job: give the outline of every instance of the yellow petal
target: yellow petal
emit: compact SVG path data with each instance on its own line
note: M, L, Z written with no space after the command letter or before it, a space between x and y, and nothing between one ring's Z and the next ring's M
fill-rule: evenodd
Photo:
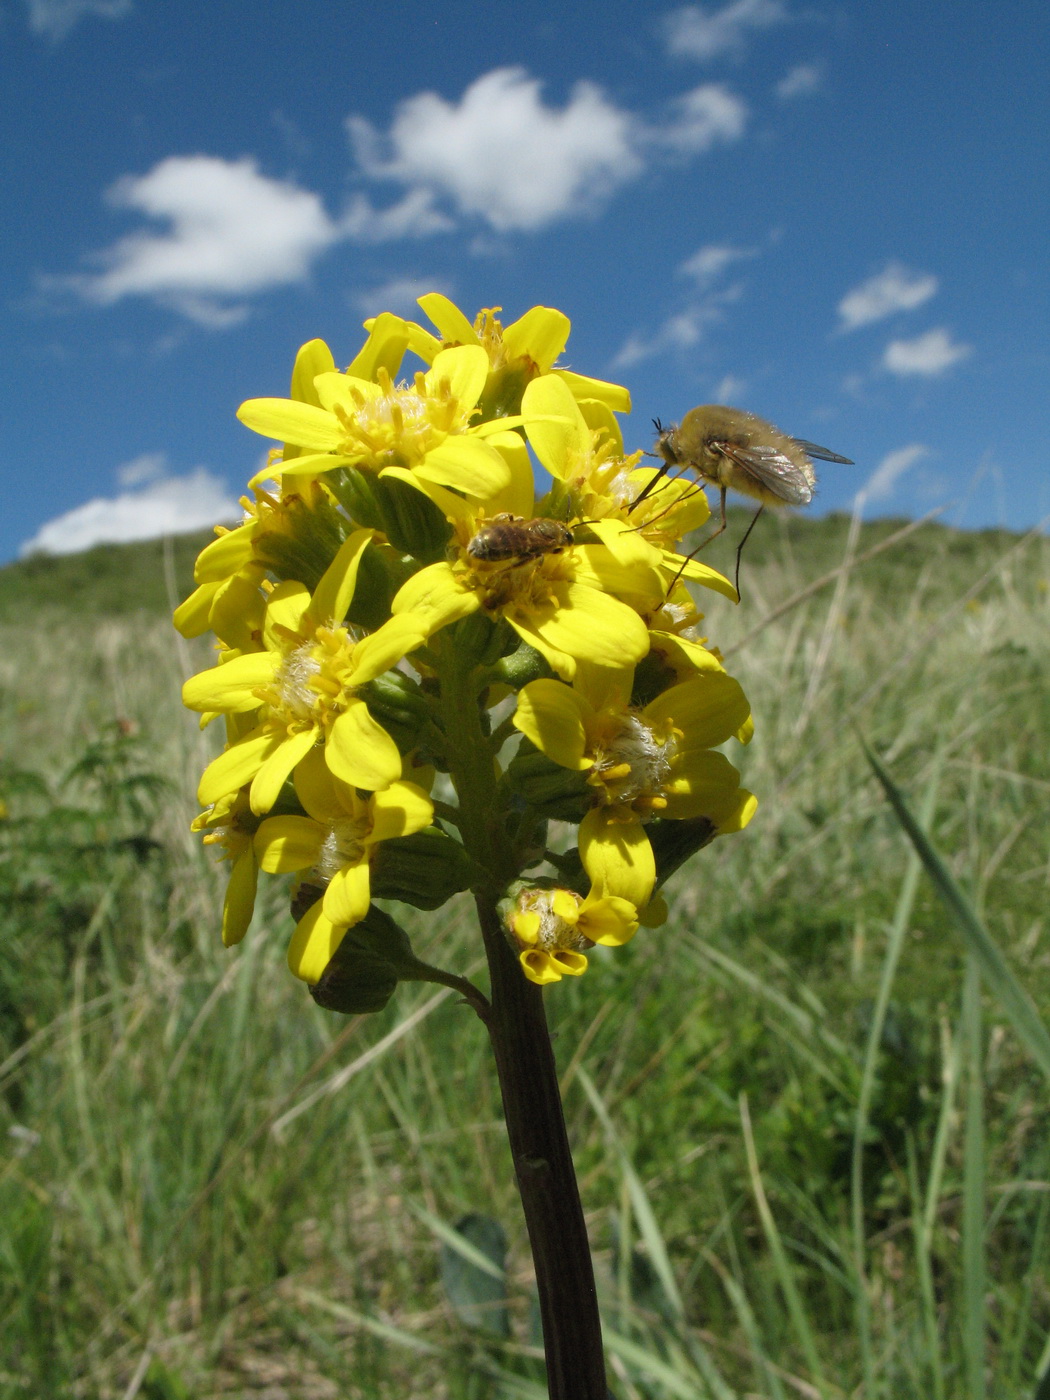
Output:
M200 585L174 610L173 617L173 626L183 637L188 639L203 635L210 628L210 613L217 589L222 586L218 581Z
M283 741L283 733L266 726L260 726L222 753L205 768L198 789L198 799L202 806L209 806L229 794L234 793L252 781L261 766Z
M584 756L586 744L585 721L594 714L588 702L569 686L553 679L544 678L531 682L520 691L513 721L515 726L552 761L573 771L585 771L592 761Z
M326 761L335 776L352 786L371 791L381 791L400 778L401 760L397 746L387 733L372 717L364 701L353 699L343 713L337 717L330 729L325 748Z
M229 646L247 652L261 650L259 640L265 617L265 596L259 588L265 573L259 566L249 566L224 582L217 585L210 613L210 626L217 636Z
M374 533L370 528L354 531L342 544L334 558L317 584L308 611L314 625L338 625L343 621L353 597L361 558Z
M639 612L650 613L657 611L664 601L666 592L665 581L658 567L650 567L644 560L626 566L604 545L581 544L574 547L573 556L576 563L576 580L613 596ZM630 548L625 542L623 548Z
M460 309L445 296L437 292L427 294L417 299L417 303L440 332L443 340L450 345L480 345L479 340L471 322Z
M367 858L355 863L347 865L336 872L326 890L322 901L324 915L335 925L346 928L351 927L360 921L368 911L370 900L370 874Z
M229 661L198 674L185 682L182 691L183 704L194 711L247 712L259 708L261 702L254 692L257 688L271 684L280 664L280 657L272 652L256 652L235 657Z
M532 381L525 389L522 402L522 410L529 442L542 464L556 479L565 480L582 465L591 445L591 435L573 396L563 381L555 375L546 375Z
M510 468L497 450L477 437L453 434L428 452L423 462L413 469L425 480L433 481L462 492L479 500L487 500L495 496L509 485L511 478Z
M567 949L554 949L549 955L553 966L562 974L578 976L586 971L588 964L588 960L585 954Z
M578 918L579 931L594 943L610 946L621 946L630 940L637 931L639 921L635 906L626 899L608 895L597 898L591 893L580 908Z
M233 946L242 940L251 923L257 889L257 865L250 843L233 864L225 896L222 919L222 939L225 946Z
M293 777L297 796L309 816L319 823L330 824L346 818L348 809L340 789L345 789L345 785L339 783L327 765L323 747L317 747L304 757L295 770Z
M442 347L441 341L416 323L408 322L408 332L409 336L408 347L409 351L427 364L431 364Z
M575 675L577 667L575 659L569 654L553 645L539 629L524 611L519 617L507 614L506 619L524 641L540 653L551 668L564 682L571 683ZM550 614L549 609L543 614L544 618Z
M532 621L537 631L553 646L577 659L616 669L637 664L649 650L648 632L640 617L625 604L594 588L580 584L557 585L561 606L535 612Z
M323 900L318 900L299 921L289 945L287 958L290 971L296 976L310 984L317 982L346 934L346 926L336 926L323 912Z
M318 726L312 726L307 729L290 735L283 742L264 762L252 781L250 792L250 802L253 813L262 814L270 810L280 793L281 789L299 761L310 751L316 742L319 734Z
M706 671L665 691L646 706L643 713L651 723L672 722L684 735L679 741L679 753L685 753L717 746L733 736L746 722L750 714L749 703L739 683L723 671Z
M672 819L687 819L707 817L718 826L720 818L737 810L737 793L739 789L739 773L723 754L710 750L699 750L679 757L672 779L663 785L662 791L667 804L662 815Z
M366 839L366 844L374 844L380 841L412 834L430 825L433 817L433 804L422 789L409 782L396 781L383 791L376 792L371 800L372 820L372 831Z
M308 817L289 815L268 818L261 823L254 837L254 847L260 868L269 873L285 873L305 869L317 863L326 832L322 825Z
M580 375L569 370L553 370L554 374L565 382L577 400L591 399L602 402L615 412L629 413L631 409L631 400L629 391L622 386Z
M570 319L558 309L536 306L503 330L502 337L505 358L509 360L521 357L529 357L545 375L563 351L571 329Z
M638 530L623 521L608 519L591 522L589 527L599 538L618 563L626 568L640 568L652 573L658 591L659 585L655 578L655 571L659 569L663 561L663 552L647 541ZM655 595L659 599L662 589Z
M317 452L323 452L336 448L342 440L343 430L337 418L326 410L314 405L281 398L262 398L245 401L238 410L237 417L249 428L264 436L283 442L288 441Z
M521 943L534 946L538 940L541 924L539 913L532 912L516 911L508 919L509 926L516 939Z
M532 982L541 986L561 981L562 972L556 967L548 953L537 949L527 949L520 954L519 960L525 975Z
M487 437L488 445L498 451L506 463L511 476L508 485L485 502L490 514L506 513L532 519L535 514L535 487L533 469L526 442L515 432L506 431Z
M406 613L391 618L374 633L367 636L355 644L350 682L354 685L362 685L395 666L403 658L421 645L428 634L416 613Z
M459 580L447 563L438 563L426 567L407 580L393 600L391 610L395 616L411 614L417 618L425 636L429 636L447 624L469 615L480 608L480 601L476 593L467 585Z
M254 520L237 528L224 532L204 548L198 556L194 568L194 580L198 583L219 582L231 576L252 559L252 542L257 526Z
M588 427L594 432L601 431L603 450L611 456L622 456L624 450L622 432L618 421L608 404L591 399L581 399L577 398L580 410Z
M588 813L579 827L579 847L581 859L597 896L612 895L626 900L636 907L642 907L649 901L656 879L655 860L651 846L641 823L614 822L607 816L607 809L597 808Z
M253 478L253 484L274 475L280 475L281 479L305 476L314 476L333 469L349 465L357 459L344 454L328 452L323 453L295 454L286 462L279 462Z
M320 407L321 403L315 384L315 379L319 374L335 371L335 362L331 350L322 339L316 338L302 345L297 353L291 380L290 393L292 399Z
M295 580L285 580L275 587L267 601L264 629L264 642L272 653L283 653L289 644L278 628L294 633L300 632L304 617L310 604L311 596L305 585Z
M368 339L348 369L347 374L370 381L377 381L379 368L384 368L392 380L396 379L405 352L409 344L409 325L404 319L389 312L382 312L370 324Z
M433 364L424 377L428 394L445 393L444 387L447 382L451 396L458 400L461 411L472 408L480 396L489 372L489 359L487 353L480 344L464 344L443 350L435 357Z
M669 663L676 671L688 674L690 670L701 671L720 671L724 669L717 657L706 647L700 643L665 631L652 630L650 634L651 650L667 658Z
M633 685L634 669L630 667L616 669L596 666L587 662L579 662L573 682L573 688L587 701L593 712L608 710L619 713L627 709Z
M736 588L730 580L716 570L696 559L686 559L672 551L664 551L663 569L669 581L678 575L687 580L709 588L737 602L739 598Z

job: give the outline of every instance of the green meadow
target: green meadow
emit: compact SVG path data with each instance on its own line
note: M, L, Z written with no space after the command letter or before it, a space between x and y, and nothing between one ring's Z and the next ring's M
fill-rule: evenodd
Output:
M1050 1364L1050 1092L1011 1007L913 852L863 752L866 740L906 797L976 917L1038 1009L1050 1018L1050 540L881 522L851 532L850 521L761 519L744 553L741 606L710 595L706 621L754 706L755 741L732 755L761 804L750 829L706 848L668 886L669 921L545 992L599 1278L612 1390L618 1400L1047 1400ZM0 582L0 1400L372 1400L539 1400L544 1394L529 1258L486 1038L476 1017L446 989L404 984L381 1015L345 1018L320 1010L286 970L287 893L272 879L244 944L225 951L217 934L225 872L189 831L197 776L220 739L179 706L181 680L210 663L207 646L174 635L169 610L188 591L197 538L11 564ZM481 947L464 898L432 915L396 908L423 958L481 978ZM732 571L732 546L722 539L706 558Z

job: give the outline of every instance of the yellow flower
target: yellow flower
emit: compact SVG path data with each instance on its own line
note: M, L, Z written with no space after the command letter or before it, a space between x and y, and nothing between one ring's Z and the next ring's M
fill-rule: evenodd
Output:
M607 667L631 666L645 655L649 646L647 629L635 609L612 594L626 592L632 600L654 605L663 590L658 576L642 562L627 570L603 545L563 547L556 552L541 552L536 557L490 558L478 538L507 527L501 513L443 491L435 495L455 527L448 560L427 566L406 581L392 602L393 616L415 620L425 637L478 610L507 621L522 639L539 651L557 674L570 681L580 660ZM522 521L531 521L535 507L529 499L520 501Z
M563 975L579 976L586 970L588 963L585 951L597 944L619 947L635 935L638 925L637 910L628 900L591 891L585 899L573 891L562 888L525 887L517 896L514 908L506 918L506 925L521 950L518 957L527 978L540 985L559 981Z
M738 771L714 748L745 728L751 711L739 684L720 669L709 669L675 685L642 707L630 706L631 671L599 672L597 668L579 667L574 687L547 678L528 683L519 695L513 724L555 764L586 774L593 806L579 827L580 856L593 885L603 893L622 896L641 909L648 903L656 878L655 859L643 825L654 817L673 819L709 818L719 833L743 828L757 805L752 795L740 788Z
M410 470L422 482L432 482L482 497L498 491L505 485L509 475L502 456L483 439L487 433L504 431L506 423L471 425L488 372L488 357L476 344L442 351L426 374L418 373L413 383L396 385L384 363L377 366L375 382L350 373L322 372L314 379L319 405L291 399L264 398L246 401L237 412L242 423L264 436L295 442L305 450L289 462L275 463L272 469L284 479L301 475L315 475L340 467L353 467L381 473L392 466Z
M310 984L316 982L348 930L366 916L370 903L370 861L378 842L415 833L430 825L434 807L424 791L411 782L395 781L382 791L362 798L355 787L332 776L320 750L314 750L299 763L294 776L296 792L308 816L275 816L262 821L255 836L255 851L260 867L271 874L312 870L317 883L324 887L324 895L300 919L288 951L290 971Z
M472 324L460 309L440 293L429 293L417 301L440 333L440 340L418 325L408 323L410 349L427 363L432 363L445 347L480 346L488 356L489 372L481 397L486 417L499 418L517 412L525 386L536 377L550 375L567 386L574 398L601 402L616 412L630 412L631 402L627 388L583 376L555 365L565 347L572 325L567 315L553 308L535 306L506 328L496 317L499 306L481 310Z
M205 832L203 843L221 847L220 858L231 861L231 870L224 901L221 930L224 946L231 946L242 940L251 922L257 889L258 865L255 855L253 834L258 822L250 811L247 791L242 790L226 795L207 812L201 813L191 824L191 830Z
M373 533L362 529L345 540L312 596L304 585L290 580L275 587L266 606L262 651L238 655L188 680L183 689L183 702L192 710L242 715L261 710L258 724L209 764L201 779L198 796L205 806L250 783L251 810L261 814L269 810L288 776L317 743L324 741L326 761L337 778L366 790L383 790L400 775L401 761L395 742L372 717L356 689L396 664L420 639L415 621L392 620L371 635L356 641L341 623L353 596L360 558Z
M633 512L631 506L655 474L655 469L638 469L641 452L625 458L619 426L603 404L587 405L588 417L561 380L551 377L531 382L523 395L522 415L530 445L556 482L569 492L573 518L588 520L592 530L626 567L640 560L662 570L666 584L681 576L737 600L736 588L722 574L695 559L686 560L670 546L706 521L711 513L704 492L692 481L670 480L658 488Z

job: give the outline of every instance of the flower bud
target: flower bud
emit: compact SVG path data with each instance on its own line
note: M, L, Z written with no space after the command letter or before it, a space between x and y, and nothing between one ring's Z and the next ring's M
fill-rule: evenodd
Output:
M374 494L381 518L380 527L395 548L425 562L435 562L443 558L446 546L452 534L452 526L435 503L419 489L394 477L379 476L374 483Z
M377 846L371 869L372 897L397 900L427 911L438 908L454 895L469 887L472 876L469 858L459 842L434 826L407 836L386 840Z
M591 806L592 791L587 782L585 774L570 770L555 763L531 744L527 739L523 739L518 752L507 768L507 779L513 791L529 805L547 817L574 822L580 822Z

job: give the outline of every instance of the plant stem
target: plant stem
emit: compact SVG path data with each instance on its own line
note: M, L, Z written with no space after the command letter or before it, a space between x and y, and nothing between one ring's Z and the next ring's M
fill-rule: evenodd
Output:
M459 798L460 829L465 847L484 877L474 889L491 978L490 1005L477 1009L488 1030L497 1067L506 1124L536 1272L551 1400L608 1400L601 1331L589 1244L565 1123L555 1061L544 1010L542 989L527 980L505 937L497 904L508 883L519 874L520 858L508 840L494 775L492 750L480 723L478 697L482 673L465 646L452 644L441 648L441 703L449 769Z
M562 1107L555 1060L546 1021L541 988L526 979L503 934L501 920L493 902L479 895L477 907L491 973L491 1009L485 1018L497 1066L506 1124L535 1267L546 1355L548 1389L551 1400L608 1400L600 1322L588 1239Z

